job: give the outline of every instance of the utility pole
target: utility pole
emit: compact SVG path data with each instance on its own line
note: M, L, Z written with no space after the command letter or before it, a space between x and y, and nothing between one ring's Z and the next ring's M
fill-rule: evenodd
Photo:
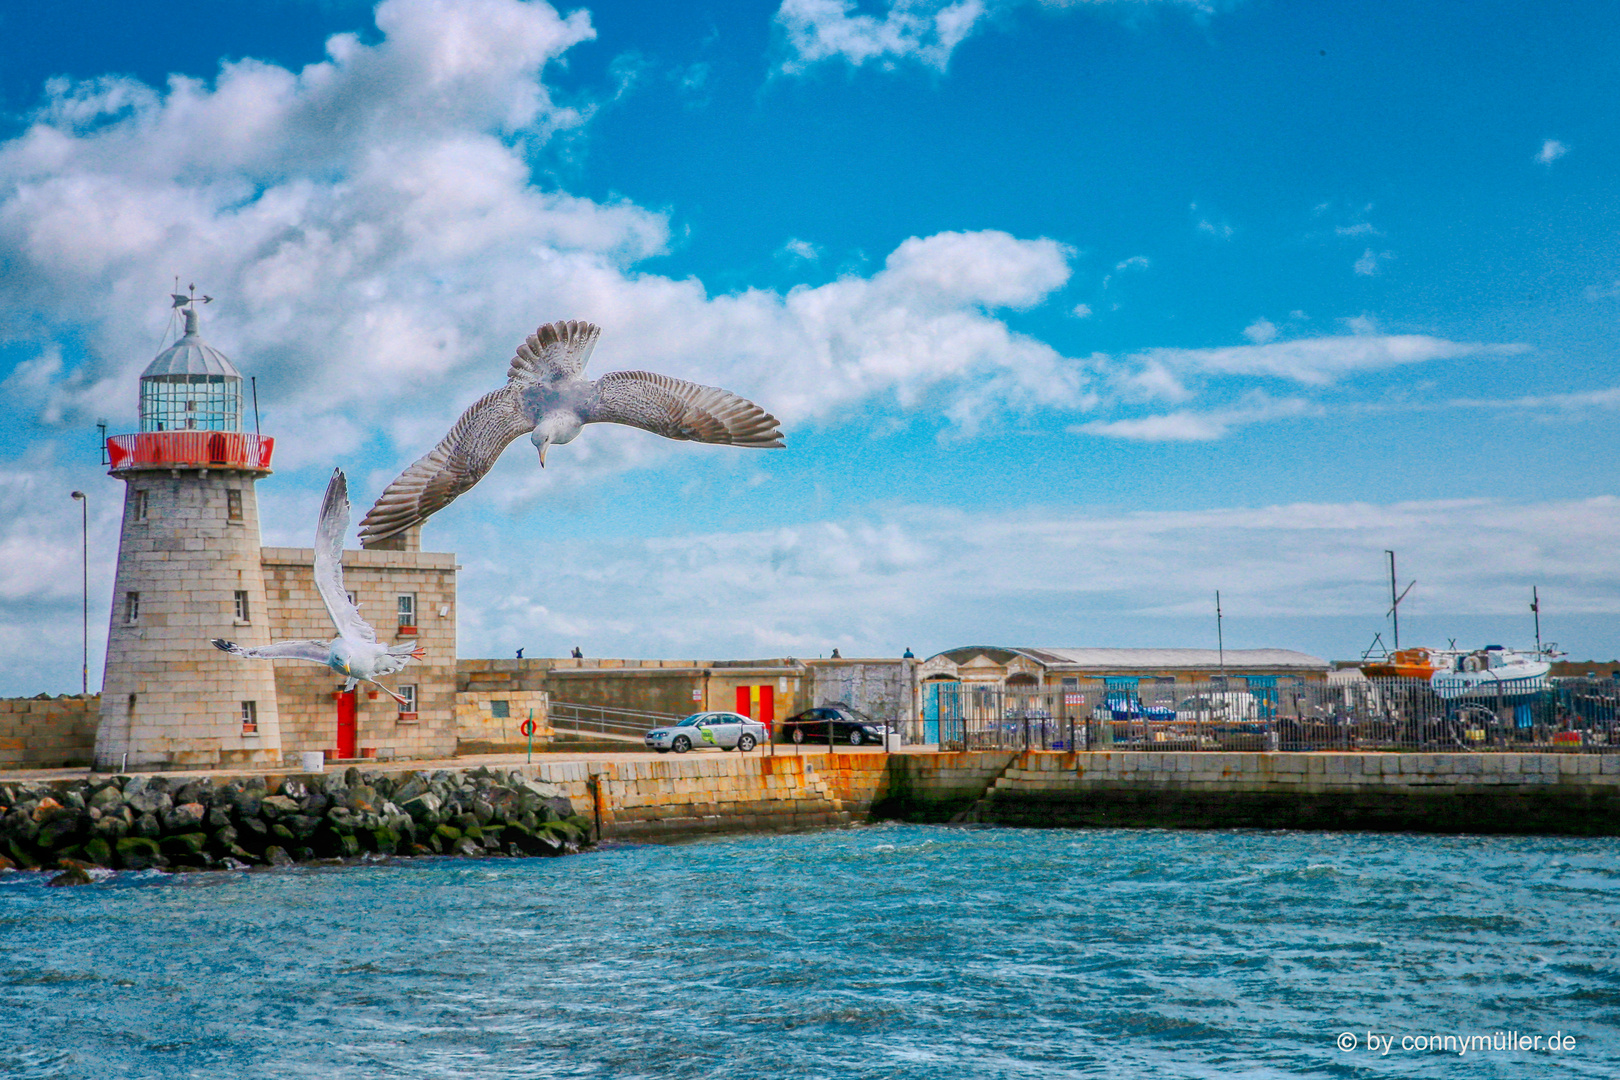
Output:
M1215 594L1220 674L1221 682L1224 690L1226 679L1224 667L1224 642L1222 620L1222 613L1219 589Z

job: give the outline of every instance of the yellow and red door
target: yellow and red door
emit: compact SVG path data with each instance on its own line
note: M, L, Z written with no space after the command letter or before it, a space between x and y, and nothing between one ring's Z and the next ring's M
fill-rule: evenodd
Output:
M773 732L774 714L774 687L768 684L749 686L745 685L736 687L736 712L764 724L768 733Z

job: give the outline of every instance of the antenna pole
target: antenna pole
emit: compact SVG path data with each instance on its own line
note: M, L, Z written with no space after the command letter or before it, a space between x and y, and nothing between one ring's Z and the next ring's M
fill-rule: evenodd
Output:
M1224 642L1222 620L1222 614L1219 591L1217 590L1215 595L1216 605L1218 642L1220 674L1223 687L1226 679L1224 665Z
M1391 613L1393 624L1393 632L1394 650L1399 651L1398 604L1395 553L1391 550L1386 549L1386 553L1389 557L1390 581L1392 604Z
M1535 621L1535 626L1536 648L1538 655L1542 652L1541 634L1539 624L1539 597L1537 587L1533 586L1533 597L1531 607Z
M250 384L255 423L255 433L256 437L260 437L260 422L256 391L256 376L250 376Z

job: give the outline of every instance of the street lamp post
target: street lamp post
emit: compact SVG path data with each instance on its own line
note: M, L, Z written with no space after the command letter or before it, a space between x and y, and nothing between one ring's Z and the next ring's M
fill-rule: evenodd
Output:
M81 503L82 547L82 610L83 642L82 646L81 695L88 696L88 551L87 498L85 492L76 490L71 492L71 497Z

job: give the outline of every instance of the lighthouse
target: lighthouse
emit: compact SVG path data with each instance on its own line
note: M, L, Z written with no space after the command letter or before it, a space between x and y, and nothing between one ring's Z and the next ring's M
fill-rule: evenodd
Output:
M152 361L140 378L139 431L107 439L110 474L126 485L95 756L99 770L155 770L280 764L282 755L275 672L269 664L245 664L209 645L212 638L226 638L251 647L270 643L272 630L262 567L255 482L269 474L274 439L243 431L243 377L227 357L200 337L198 308L210 298L176 294L173 301L184 317L184 335Z

